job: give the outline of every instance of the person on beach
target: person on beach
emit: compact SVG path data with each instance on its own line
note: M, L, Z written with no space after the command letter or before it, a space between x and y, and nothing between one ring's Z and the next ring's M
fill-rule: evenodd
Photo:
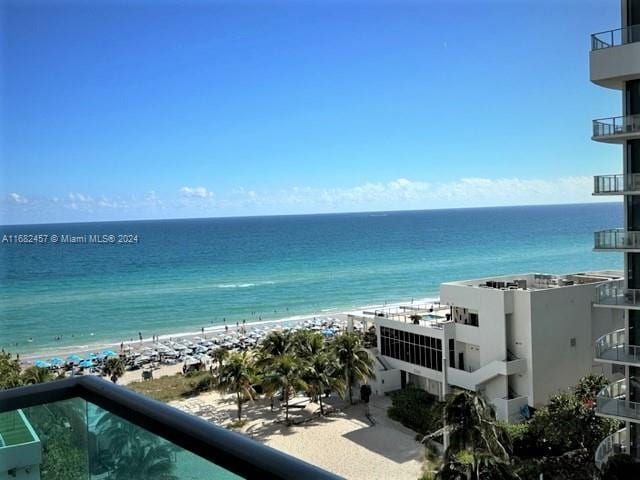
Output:
M140 342L142 342L143 339L142 334L140 331L138 334Z

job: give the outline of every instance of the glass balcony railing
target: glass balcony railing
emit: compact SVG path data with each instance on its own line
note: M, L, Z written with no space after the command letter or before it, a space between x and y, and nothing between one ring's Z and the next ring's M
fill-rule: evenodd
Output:
M627 433L626 428L624 428L606 437L599 445L596 450L595 457L595 463L598 469L601 469L610 456L621 453L628 453L627 448Z
M640 307L640 290L634 289L626 288L623 280L618 280L598 285L596 288L596 304L604 306L617 306L634 308L635 307Z
M596 398L596 412L600 414L635 420L640 420L640 403L626 400L626 380L622 379L609 385L600 391Z
M244 478L309 479L338 479L335 475L245 437L93 376L85 376L50 382L43 384L0 391L0 472L12 472L16 478L38 478L42 480L96 480L100 479L123 480L194 480L198 479L227 480ZM36 471L38 476L23 476Z
M600 231L594 233L594 248L600 250L623 250L640 249L640 231L626 231L623 229L610 229L606 230Z
M594 194L610 194L631 193L635 192L640 193L640 174L629 174L625 175L621 174L615 175L603 175L594 177Z
M593 139L612 137L640 132L640 115L631 115L627 116L611 117L593 120Z
M634 25L626 27L596 33L591 35L591 50L597 50L619 46L640 41L640 25Z
M595 351L596 359L603 361L615 361L632 364L640 364L640 346L630 345L626 344L626 335L624 329L620 329L606 334L596 340Z

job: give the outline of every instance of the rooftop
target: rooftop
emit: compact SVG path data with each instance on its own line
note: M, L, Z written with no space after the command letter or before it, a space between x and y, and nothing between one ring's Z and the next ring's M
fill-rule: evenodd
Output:
M529 273L489 277L480 279L456 281L443 283L447 285L463 286L475 288L482 288L506 290L515 290L532 291L575 286L576 285L593 284L607 281L618 280L624 277L621 272L613 271L600 271L596 272L583 272L557 275L553 274Z

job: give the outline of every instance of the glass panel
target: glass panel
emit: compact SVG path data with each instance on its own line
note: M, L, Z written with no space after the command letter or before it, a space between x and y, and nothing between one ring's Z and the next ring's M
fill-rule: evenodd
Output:
M0 414L0 448L0 458L7 458L16 465L7 465L7 471L16 467L17 479L29 469L32 473L39 470L39 479L44 480L95 480L99 479L124 480L212 479L217 480L236 479L240 477L148 431L81 399L72 399L64 401L40 405ZM12 445L5 439L14 439Z

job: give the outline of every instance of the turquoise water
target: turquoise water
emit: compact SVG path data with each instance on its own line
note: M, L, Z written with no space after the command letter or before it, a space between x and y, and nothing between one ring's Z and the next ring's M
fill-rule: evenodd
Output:
M599 269L623 268L621 253L592 253L593 231L621 225L621 203L489 208L404 212L94 223L0 227L0 234L138 235L138 244L26 244L0 243L0 347L23 353L137 338L139 332L146 336L192 331L215 324L271 319L354 307L390 301L437 296L440 282L507 273L542 272L558 273Z

